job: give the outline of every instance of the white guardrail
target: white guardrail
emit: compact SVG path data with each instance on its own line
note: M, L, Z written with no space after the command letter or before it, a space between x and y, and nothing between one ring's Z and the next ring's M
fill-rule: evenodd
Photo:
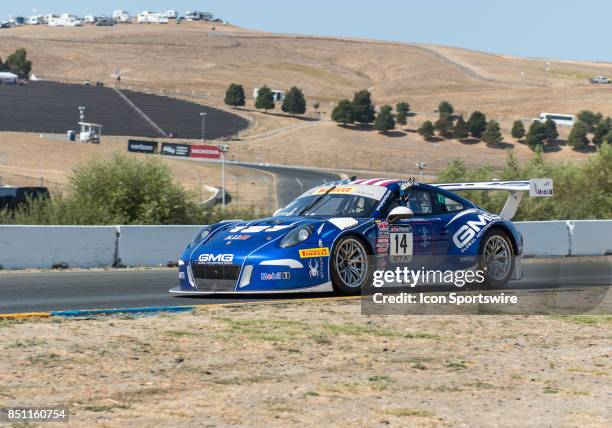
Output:
M65 263L74 268L109 267L119 260L126 266L156 266L175 261L184 249L188 241L200 230L200 226L35 226L0 225L0 265L6 269L49 268L58 263ZM515 224L524 237L524 254L528 257L573 256L601 256L612 253L612 220L572 220L566 221L518 222Z

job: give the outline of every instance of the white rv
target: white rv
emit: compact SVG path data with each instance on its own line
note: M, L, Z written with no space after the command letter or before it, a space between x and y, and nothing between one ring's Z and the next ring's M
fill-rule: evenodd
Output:
M42 25L44 22L44 17L41 15L36 15L28 18L27 23L29 25Z
M166 18L171 19L178 19L178 11L174 10L167 10L165 14Z
M54 18L50 18L47 25L54 27L71 27L82 26L82 21L79 17L70 14L64 13L60 17Z
M541 113L537 120L543 123L550 119L557 125L568 126L573 126L575 119L574 115L561 114L557 113Z
M86 15L84 18L84 23L89 24L95 24L97 21L97 17L91 14L90 15Z
M213 15L212 13L196 11L187 11L185 14L185 19L189 21L209 21L213 19Z
M273 98L275 102L280 102L284 101L285 97L285 92L280 90L272 90ZM254 88L253 93L253 98L256 99L258 95L260 88Z
M113 20L117 23L126 23L130 21L130 16L129 12L121 10L115 10L112 16Z
M169 19L163 14L148 11L144 11L137 15L137 23L141 24L145 23L150 24L148 23L167 24Z

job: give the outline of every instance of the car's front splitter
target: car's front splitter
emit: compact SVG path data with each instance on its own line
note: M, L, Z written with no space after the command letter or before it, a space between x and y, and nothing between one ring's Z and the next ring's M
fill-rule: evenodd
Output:
M331 282L328 282L315 286L303 288L291 289L260 290L228 291L200 290L187 290L176 287L169 290L170 293L178 295L213 295L218 294L229 295L255 295L278 294L310 293L327 292L333 292L333 287Z

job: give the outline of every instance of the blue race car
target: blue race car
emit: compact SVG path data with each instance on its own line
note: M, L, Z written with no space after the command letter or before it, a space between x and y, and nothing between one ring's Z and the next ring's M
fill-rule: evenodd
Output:
M481 268L487 285L500 286L521 276L520 261L523 243L522 237L510 221L517 209L524 191L533 196L552 196L552 179L542 179L526 181L428 184L396 179L363 179L332 182L309 190L270 217L251 221L230 220L204 227L189 244L179 259L179 286L169 292L186 295L225 293L281 293L335 291L346 294L359 293L368 285L374 270L394 269L398 266L413 266L429 259L433 265L451 266L455 269ZM487 212L451 190L504 190L511 193L500 215Z

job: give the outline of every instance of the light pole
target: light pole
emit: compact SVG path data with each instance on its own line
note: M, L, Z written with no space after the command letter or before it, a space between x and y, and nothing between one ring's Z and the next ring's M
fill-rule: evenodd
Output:
M205 124L206 114L205 112L201 112L200 115L202 119L201 136L201 140L204 141L205 141Z
M222 204L223 208L225 208L226 200L225 179L225 155L229 150L229 146L224 144L223 144L219 146L221 156L222 186Z
M423 180L423 171L427 165L426 163L422 162L417 162L416 165L419 171L419 182L422 182Z

